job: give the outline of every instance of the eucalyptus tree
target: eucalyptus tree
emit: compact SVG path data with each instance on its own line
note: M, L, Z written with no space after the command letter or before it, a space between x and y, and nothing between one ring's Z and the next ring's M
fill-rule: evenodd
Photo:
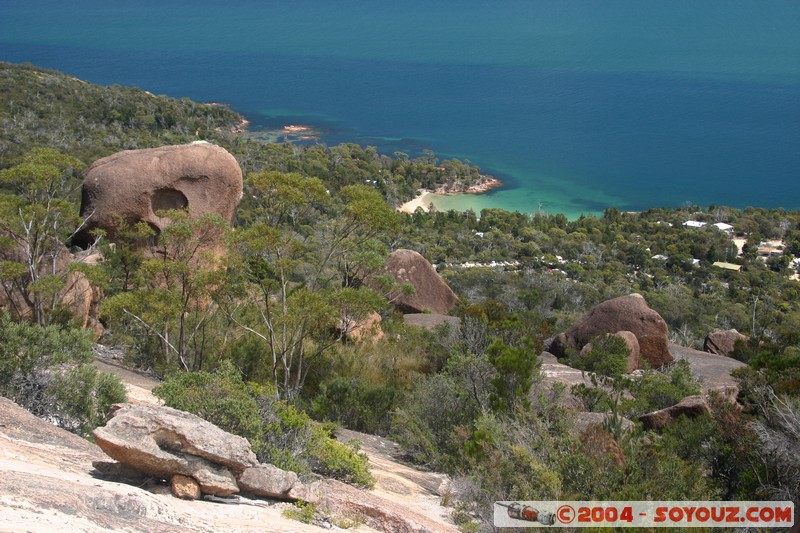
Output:
M337 195L331 195L320 180L298 174L271 171L252 175L247 179L247 188L255 199L250 225L237 231L234 240L239 260L234 277L238 291L230 295L226 308L228 316L238 327L259 339L265 350L264 373L284 398L293 399L298 395L315 360L346 337L349 324L359 323L381 308L385 301L380 294L363 283L368 278L375 277L385 260L386 248L380 238L398 226L396 215L375 189L364 185L344 186Z
M84 166L78 160L52 149L37 148L28 153L19 163L0 172L0 284L6 300L14 315L31 319L42 326L49 323L57 306L58 294L65 284L68 251L63 244L73 235L80 223L77 207L71 199L80 185L76 172Z
M225 290L227 274L226 264L228 257L226 239L230 229L221 217L213 215L192 218L190 213L178 209L158 213L170 219L170 223L157 235L142 222L134 233L148 246L142 246L136 272L127 279L128 289L106 298L101 305L101 315L129 332L140 353L146 354L151 351L147 345L150 339L157 341L156 358L142 362L149 365L156 362L165 364L167 369L177 366L186 371L201 370L208 355L220 351L217 345L225 335L217 335L219 329L211 328L219 309L214 300L215 293ZM106 266L110 269L117 264L112 252ZM121 247L121 253L127 253L127 248Z

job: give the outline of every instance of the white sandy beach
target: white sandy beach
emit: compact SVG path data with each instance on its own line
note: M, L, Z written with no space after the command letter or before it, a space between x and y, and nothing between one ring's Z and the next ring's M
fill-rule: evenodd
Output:
M413 199L401 205L398 209L399 212L410 213L414 213L418 207L427 212L429 208L430 202L429 196L433 194L432 191L425 189L420 189L416 197Z

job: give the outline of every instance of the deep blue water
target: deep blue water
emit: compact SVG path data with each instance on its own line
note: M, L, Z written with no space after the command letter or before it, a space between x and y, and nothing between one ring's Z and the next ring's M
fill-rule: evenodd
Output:
M251 119L254 127L277 127L291 123L311 124L324 132L325 143L354 142L373 145L388 153L398 150L414 154L427 147L441 155L464 158L503 179L507 186L488 195L439 198L439 207L500 207L525 211L596 213L609 206L632 210L685 203L800 208L800 3L796 0L761 1L727 0L603 0L437 0L299 0L291 1L131 0L121 3L104 0L3 0L0 4L0 60L32 63L58 69L96 83L134 85L169 96L227 102Z

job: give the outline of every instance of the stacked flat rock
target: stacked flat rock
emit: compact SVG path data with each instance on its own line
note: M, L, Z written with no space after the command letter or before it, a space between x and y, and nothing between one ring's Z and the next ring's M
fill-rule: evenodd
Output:
M229 433L195 415L163 406L119 404L114 406L112 417L104 427L98 428L93 433L97 444L108 456L137 471L150 476L171 480L173 492L180 497L194 497L199 493L192 488L195 481L200 493L225 497L241 492L249 494L292 500L303 499L311 502L314 497L298 479L296 474L284 471L271 465L260 464L246 439Z

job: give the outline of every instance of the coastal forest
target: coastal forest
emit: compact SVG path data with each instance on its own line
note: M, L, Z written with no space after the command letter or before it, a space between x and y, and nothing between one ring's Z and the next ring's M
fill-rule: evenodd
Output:
M635 214L610 207L600 215L575 218L540 212L396 210L423 188L465 189L484 178L479 168L458 160L441 160L432 152L383 154L364 146L261 142L243 132L244 117L226 107L155 95L136 88L94 85L61 73L32 66L0 63L0 281L7 303L0 321L0 394L84 437L104 421L109 405L124 400L124 387L90 365L95 341L122 349L129 366L155 373L163 382L155 392L167 405L194 413L250 441L260 460L308 477L317 473L368 488L375 482L356 446L335 439L336 427L384 436L400 443L410 462L452 476L446 502L463 531L491 531L494 500L790 500L800 504L800 246L800 212L752 207L741 209L715 205L656 206ZM119 151L200 141L219 145L234 155L244 173L244 193L233 228L217 219L170 212L174 224L158 234L142 224L123 228L114 243L99 235L87 251L76 246L83 175L91 162ZM685 362L625 373L626 346L597 337L590 353L568 354L561 362L584 371L595 386L554 384L544 379L539 356L556 336L598 303L637 292L667 323L671 344L701 350L710 331L736 329L742 336L729 356L745 364L733 373L739 385L737 402L712 394L708 413L652 430L637 422L641 415L669 407L703 389ZM431 263L460 300L452 319L429 329L407 324L393 301L412 290L385 275L386 258L397 249L415 250ZM80 327L57 297L79 272L102 296L95 330ZM55 246L67 246L73 255L101 254L102 261L75 263L59 275L42 268ZM381 335L356 335L340 319L344 315L360 323L378 315ZM580 432L574 423L580 412L602 413L603 422ZM204 241L219 243L214 261L198 261ZM29 306L30 314L19 312L14 301Z

